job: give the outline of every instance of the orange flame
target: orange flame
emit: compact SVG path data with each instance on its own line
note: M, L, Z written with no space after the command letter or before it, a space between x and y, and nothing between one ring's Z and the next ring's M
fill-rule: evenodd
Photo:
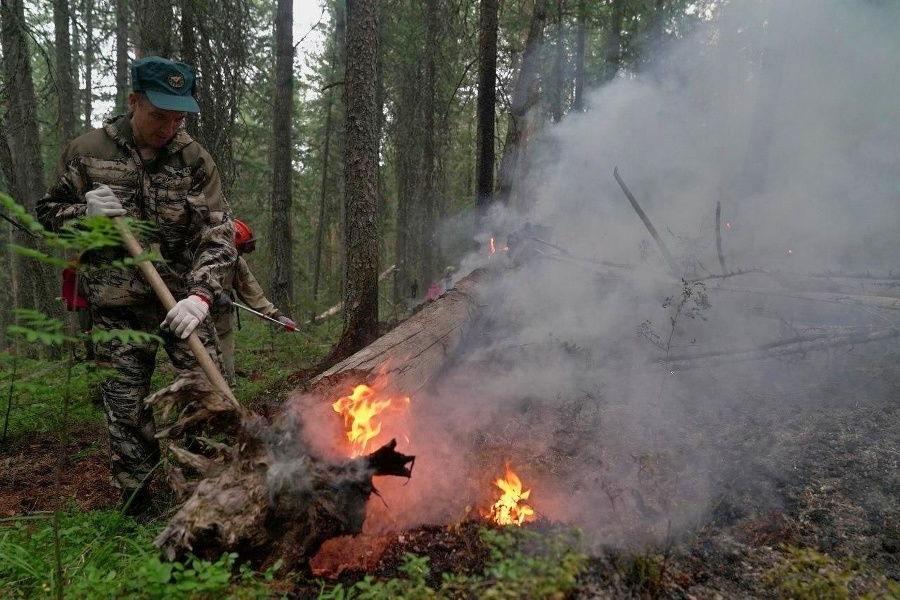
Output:
M495 243L495 239L491 236L489 246L489 257L492 257L497 251L497 247ZM504 252L508 252L509 250L508 246L504 246L499 249Z
M362 384L356 386L351 395L342 397L332 404L334 411L343 416L345 425L347 429L347 439L352 445L351 457L356 457L364 454L370 441L377 437L382 431L383 421L375 419L392 405L393 398L378 399L376 390L368 385ZM402 399L408 405L410 399L407 397Z
M489 511L481 511L481 515L499 525L513 525L520 526L525 522L534 520L535 511L532 507L522 501L529 498L531 490L522 491L522 483L520 479L510 468L507 462L505 466L506 473L505 478L497 478L494 483L503 493L491 507Z

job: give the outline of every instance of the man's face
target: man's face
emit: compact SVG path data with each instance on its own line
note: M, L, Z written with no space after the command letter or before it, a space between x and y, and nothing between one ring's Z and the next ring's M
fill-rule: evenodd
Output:
M131 119L131 123L135 141L140 148L151 148L155 150L161 149L178 131L182 127L186 114L185 112L165 110L155 107L144 94L132 93L129 98L129 103L133 113Z

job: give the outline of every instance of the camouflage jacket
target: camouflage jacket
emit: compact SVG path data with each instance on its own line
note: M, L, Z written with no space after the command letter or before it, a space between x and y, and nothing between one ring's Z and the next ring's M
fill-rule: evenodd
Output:
M234 266L233 276L226 279L223 285L224 290L235 300L241 302L247 306L269 317L277 319L282 313L266 298L263 290L253 274L244 258L239 256ZM220 303L214 303L212 311L217 331L221 334L231 331L234 327L234 308L226 308Z
M231 209L223 195L218 170L210 154L185 131L178 132L151 162L143 160L133 139L129 115L108 119L102 127L78 137L67 146L58 165L55 182L37 205L37 218L46 228L56 231L74 220L84 218L86 211L85 193L98 184L108 184L128 212L128 216L154 224L154 233L143 237L141 245L158 250L166 263L159 272L176 296L195 293L211 300L222 291L222 281L228 276L237 257ZM124 270L108 269L85 273L85 282L90 303L102 306L127 305L148 290L136 267ZM120 247L88 252L81 259L90 265L101 266L127 256L127 249Z

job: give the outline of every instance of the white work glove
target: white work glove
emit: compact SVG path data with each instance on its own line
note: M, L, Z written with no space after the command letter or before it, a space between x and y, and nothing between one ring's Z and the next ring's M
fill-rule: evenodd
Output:
M296 325L294 321L288 317L284 316L277 317L277 319L284 327L288 331L296 331L297 329Z
M186 298L177 302L175 306L169 311L161 325L161 329L167 329L172 333L183 339L187 338L206 317L209 311L209 307L205 301L196 295L191 295Z
M122 216L128 213L123 207L121 202L107 185L102 184L85 193L86 203L86 215L89 217L101 216L112 217Z

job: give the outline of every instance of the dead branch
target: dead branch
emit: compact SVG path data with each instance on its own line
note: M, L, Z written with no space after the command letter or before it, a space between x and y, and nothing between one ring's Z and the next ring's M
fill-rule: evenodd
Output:
M343 310L344 304L343 300L316 316L315 318L305 323L306 324L318 323L338 314ZM378 281L382 281L386 277L395 270L396 265L392 265L379 275Z
M657 244L673 274L678 278L680 277L679 269L667 247L631 192L619 174L618 174L617 165L614 169L614 177L618 183L636 212L646 227Z
M727 363L772 358L794 354L802 354L834 347L880 341L894 338L900 335L900 330L888 327L878 328L861 328L847 327L834 329L804 336L799 336L780 342L775 342L749 349L743 349L671 356L667 359L660 359L655 362L664 364L668 370L679 371L714 366Z

